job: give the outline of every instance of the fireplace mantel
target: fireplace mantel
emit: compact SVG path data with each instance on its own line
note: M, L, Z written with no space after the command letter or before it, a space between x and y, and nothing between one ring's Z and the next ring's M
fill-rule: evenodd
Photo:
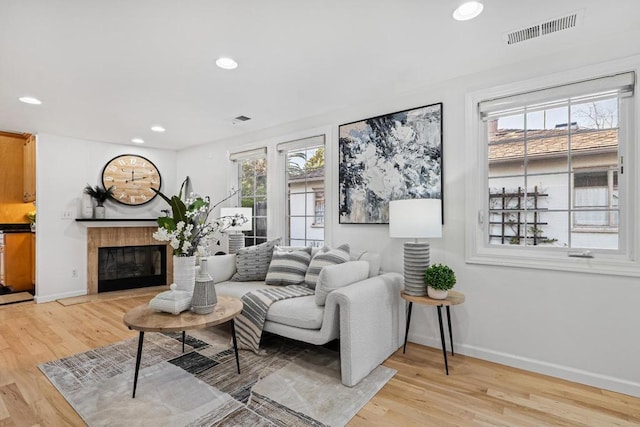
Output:
M75 221L88 228L109 227L148 227L157 226L157 220L152 218L116 218L96 219L92 218L84 219L78 218Z

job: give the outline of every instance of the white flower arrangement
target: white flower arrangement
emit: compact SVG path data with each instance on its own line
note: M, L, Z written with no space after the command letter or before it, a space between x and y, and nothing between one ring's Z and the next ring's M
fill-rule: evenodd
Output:
M167 215L158 219L159 229L152 234L155 240L169 242L173 250L173 255L184 257L192 256L198 254L203 254L205 240L213 237L214 233L222 233L229 227L243 224L249 220L241 214L225 217L221 217L209 222L209 215L215 207L232 197L238 191L232 191L230 195L212 206L208 196L202 197L194 193L190 194L186 200L182 201L182 191L189 181L188 176L181 186L179 194L169 198L160 192L156 192L172 207L172 216Z

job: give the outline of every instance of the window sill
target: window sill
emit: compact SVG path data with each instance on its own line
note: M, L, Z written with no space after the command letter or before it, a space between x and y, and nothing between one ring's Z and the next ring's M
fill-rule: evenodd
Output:
M602 233L617 234L619 231L617 227L609 227L603 226L601 227L592 227L594 228L586 227L578 227L572 228L571 232L578 233Z
M497 266L559 271L621 276L640 277L640 264L635 260L623 259L620 255L616 258L602 254L595 253L593 258L583 258L569 257L566 251L558 251L553 253L535 254L531 251L501 248L497 251L484 248L487 253L468 254L465 260L467 264L492 265Z

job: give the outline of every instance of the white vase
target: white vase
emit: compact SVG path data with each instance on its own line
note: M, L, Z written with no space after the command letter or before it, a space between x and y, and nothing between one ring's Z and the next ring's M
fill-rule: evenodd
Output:
M207 314L212 313L217 302L217 297L215 289L215 284L212 278L208 272L208 268L207 259L201 259L200 264L200 269L196 278L192 300L192 305L193 309L196 314Z
M83 194L82 196L81 207L81 216L86 219L93 218L93 205L91 197L87 194Z
M428 285L427 290L428 297L433 299L442 300L446 299L448 295L448 291L446 290L441 290L435 289Z
M195 266L196 256L181 257L173 255L173 283L177 284L177 289L191 293L193 293L195 281L196 271Z

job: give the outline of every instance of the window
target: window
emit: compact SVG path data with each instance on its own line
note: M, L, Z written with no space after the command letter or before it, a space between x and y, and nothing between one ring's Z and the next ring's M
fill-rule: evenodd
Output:
M593 231L616 232L619 221L618 208L618 171L610 167L602 170L574 171L574 206L576 210L574 214L573 227L575 231L589 232ZM586 211L576 211L582 209Z
M278 144L278 151L286 158L286 218L285 239L288 245L320 247L324 245L324 196L325 180L324 135Z
M266 149L260 149L231 155L231 160L236 162L238 166L238 170L239 206L252 208L252 229L248 231L242 231L245 235L245 246L253 246L267 241L267 168Z
M469 223L468 236L472 237L466 260L512 265L517 264L529 266L544 258L550 260L545 266L568 261L557 254L563 252L572 257L592 257L604 259L629 259L632 252L628 237L633 235L633 221L624 221L634 216L627 165L623 163L626 155L635 149L627 144L633 131L632 97L635 73L623 73L610 76L492 99L488 93L468 97L477 109L474 115L478 131L474 147L470 147L480 161L479 165L472 165L474 179L468 181L467 196L474 201L475 213Z

